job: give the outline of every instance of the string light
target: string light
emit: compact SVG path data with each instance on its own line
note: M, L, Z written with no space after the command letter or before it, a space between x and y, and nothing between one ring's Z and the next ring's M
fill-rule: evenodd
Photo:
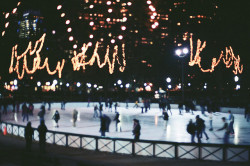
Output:
M11 62L9 70L9 74L10 73L16 72L18 76L18 79L22 79L24 76L26 70L27 75L28 74L33 74L38 70L43 70L45 67L49 75L53 75L58 72L58 77L61 78L63 68L64 68L65 61L63 58L62 62L58 61L57 64L57 65L54 71L51 71L49 67L48 58L45 58L45 59L42 65L40 53L43 47L43 46L45 39L46 34L42 34L44 35L38 40L37 40L33 49L32 51L32 42L29 42L27 49L20 55L18 57L17 52L18 45L15 45L12 49L12 53ZM27 55L28 54L31 56L35 54L36 56L33 60L33 66L31 70L28 68ZM19 70L20 66L20 60L23 60L22 69L21 73ZM16 60L15 68L14 66L13 68L14 62L14 60Z
M83 44L82 50L83 51L77 54L76 50L75 52L74 50L74 56L71 60L71 61L73 65L73 70L75 71L79 71L81 67L84 71L88 65L91 66L97 61L97 64L99 68L102 68L107 64L109 68L109 73L112 74L113 74L115 65L115 61L117 61L117 62L120 66L119 68L120 72L124 72L126 64L125 55L125 44L122 45L122 59L123 63L121 65L121 63L118 56L118 45L114 46L113 58L112 61L110 60L109 55L110 48L109 45L107 47L105 56L104 61L102 64L100 61L100 57L98 53L99 43L97 42L95 46L94 52L92 56L89 61L86 61L85 58L88 57L84 54L87 52L89 45Z
M223 50L221 53L218 59L214 58L212 60L211 68L209 69L203 69L201 65L201 57L200 55L203 50L206 46L206 41L203 42L203 45L200 39L197 40L197 47L196 52L194 57L193 53L193 44L192 35L190 38L190 59L189 66L191 66L198 65L198 66L202 72L213 72L215 67L221 62L223 62L226 66L226 68L230 68L233 64L234 66L233 73L236 74L241 74L243 71L243 65L240 65L240 57L239 55L236 57L231 46L227 47L226 48L225 55Z

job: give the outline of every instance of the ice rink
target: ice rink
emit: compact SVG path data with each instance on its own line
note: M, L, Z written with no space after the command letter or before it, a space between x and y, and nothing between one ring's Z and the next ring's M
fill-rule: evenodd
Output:
M141 129L141 134L140 139L149 140L158 140L176 142L190 142L190 135L186 132L186 127L190 119L195 120L195 116L198 115L205 120L206 126L206 131L209 137L206 141L204 134L202 140L203 143L223 143L223 139L224 131L215 131L223 126L221 118L224 117L228 118L228 114L224 113L213 113L213 124L214 130L209 132L209 121L208 116L201 115L200 111L194 112L194 115L183 111L183 115L179 115L179 110L175 109L172 109L172 116L169 112L170 117L167 123L163 120L161 112L158 107L151 108L147 113L141 113L141 108L133 108L131 103L129 108L119 107L117 109L120 114L121 127L122 131L117 133L115 130L115 123L114 119L115 115L114 106L112 112L104 108L103 114L105 114L111 118L110 131L106 133L106 137L133 138L132 132L133 126L133 119L135 118L140 121ZM53 103L51 106L51 111L48 111L48 103L46 106L46 110L45 121L46 125L49 130L65 132L100 136L100 118L93 118L94 109L94 105L92 102L88 108L86 103L66 103L66 110L61 110L61 103ZM235 132L235 135L230 136L230 143L240 145L250 145L250 122L246 122L246 120L242 114L234 114L235 118L234 128ZM17 124L26 125L27 121L23 122L21 112L15 114L9 111L7 115L2 115L2 120L8 122ZM34 115L29 117L33 127L38 127L40 122L37 115L40 110L41 103L38 103L33 105L35 106ZM59 128L56 128L52 117L56 109L60 112ZM76 123L76 127L73 127L72 116L73 109L78 110L78 120ZM195 139L196 143L197 139Z

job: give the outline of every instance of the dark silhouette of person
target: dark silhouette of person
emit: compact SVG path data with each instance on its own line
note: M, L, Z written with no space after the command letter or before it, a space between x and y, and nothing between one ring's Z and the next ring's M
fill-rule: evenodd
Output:
M106 129L106 125L105 118L102 116L100 116L100 128L101 136L105 136Z
M194 138L195 138L196 128L195 124L191 121L193 120L191 118L187 126L187 131L191 136L191 143L195 143Z
M58 122L60 119L60 115L57 109L55 113L52 118L52 120L53 118L56 124L56 127L59 127Z
M134 123L133 127L133 131L132 131L134 136L134 140L136 141L139 140L141 127L139 121L140 120L134 119L133 118Z
M26 118L28 122L29 119L28 108L25 102L22 106L22 110L23 122L24 122Z
M118 125L120 122L119 117L120 115L117 111L114 119L114 120L116 123L116 131L118 131ZM119 127L120 132L121 131L121 127Z
M31 126L31 122L28 122L25 128L25 135L26 145L26 149L27 151L31 151L32 141L33 136L34 132L33 128Z
M39 144L40 150L41 152L45 152L46 139L46 135L47 131L48 131L46 126L44 122L44 121L43 119L38 127L39 137Z
M106 131L107 132L109 132L109 128L111 121L110 117L106 116L108 115L103 114L103 118L105 119Z

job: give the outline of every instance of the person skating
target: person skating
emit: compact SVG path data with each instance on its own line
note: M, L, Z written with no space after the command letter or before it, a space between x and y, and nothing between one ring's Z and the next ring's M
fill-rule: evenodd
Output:
M206 140L210 139L209 138L206 132L205 131L205 125L204 120L199 117L199 115L197 115L196 118L196 125L197 135L198 143L201 143L202 134L204 133L206 137Z
M40 150L41 152L45 152L46 138L47 128L44 122L44 121L43 119L38 127L38 129L37 129L39 133L39 144Z
M163 118L165 125L164 124L166 130L167 127L167 124L169 119L169 115L168 114L164 109L163 114Z
M100 104L99 107L99 116L102 117L103 105L104 104Z
M224 117L223 116L222 120L224 124L222 128L218 129L217 131L225 130L223 141L224 141L224 144L228 144L229 142L229 137L230 131L228 125L227 121L226 123L226 118Z
M234 116L231 112L230 110L228 111L229 115L228 119L229 123L229 127L228 125L230 133L230 134L234 134L234 126L233 128L234 122Z
M120 130L119 131L121 132L120 120L119 119L120 114L117 112L116 113L114 120L116 123L116 131Z
M104 113L102 117L105 119L106 128L106 132L109 132L109 129L111 121L110 117L109 117L106 115Z
M72 115L73 123L73 127L76 127L76 123L78 115L78 112L75 108L73 111L73 117Z
M26 149L27 151L31 151L32 142L34 131L32 127L31 126L31 122L28 122L26 127L25 128L25 135L26 145Z
M191 136L191 143L195 143L194 139L195 139L196 130L196 126L195 125L192 121L192 120L191 118L187 126L187 131Z
M213 124L212 126L213 120L213 112L211 110L209 113L209 122L210 126L209 131L213 131Z
M29 117L28 108L25 102L22 106L22 110L23 122L24 122L26 118L28 122L29 121Z
M98 118L98 114L97 109L98 111L98 106L96 104L94 107L94 111L93 118Z
M44 121L45 111L45 106L43 105L42 104L41 109L38 114L38 115L40 119L40 124L42 120L43 121Z
M104 117L102 116L100 116L100 128L101 136L105 136L106 128L106 122Z
M57 109L56 111L52 118L55 122L56 124L57 129L59 126L58 122L60 119L60 115Z
M140 120L134 119L133 118L134 123L133 127L133 131L132 131L134 136L134 140L136 141L139 140L140 136L140 132L141 128L139 121Z

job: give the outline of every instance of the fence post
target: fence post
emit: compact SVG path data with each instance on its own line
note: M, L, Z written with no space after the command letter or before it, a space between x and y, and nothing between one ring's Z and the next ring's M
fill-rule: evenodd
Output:
M155 154L155 143L153 143L153 157L157 156Z
M178 159L178 144L173 145L175 146L175 159Z
M226 161L227 157L227 148L226 147L228 146L224 145L223 148L223 161Z
M68 134L64 135L66 136L66 147L68 147Z
M198 159L201 160L202 158L202 147L200 143L198 146L199 155L198 153Z
M95 140L96 138L96 151L99 151L98 146L98 138L96 136Z
M53 133L53 144L57 144L55 142L55 132L51 132Z
M82 149L82 136L80 136L80 149Z
M116 148L115 144L116 140L113 140L113 153L116 153Z
M133 139L132 144L132 155L135 156L135 141Z

